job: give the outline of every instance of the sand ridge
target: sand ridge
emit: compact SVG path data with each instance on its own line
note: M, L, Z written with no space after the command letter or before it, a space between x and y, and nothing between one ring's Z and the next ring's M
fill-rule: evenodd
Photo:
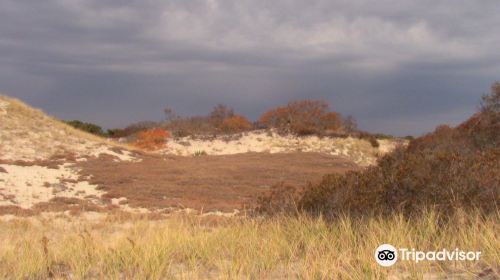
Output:
M373 147L367 140L348 137L344 138L334 137L305 136L301 137L292 135L281 135L273 131L261 130L243 133L238 137L219 136L213 139L196 139L192 137L174 138L168 140L166 149L162 151L165 154L188 156L203 154L212 155L228 155L252 152L263 153L282 153L309 152L320 153L343 157L353 161L360 166L367 166L375 164L379 157L393 150L399 145L404 145L404 142L397 140L377 140L380 147Z
M64 123L48 116L42 112L30 107L18 100L0 95L0 160L21 160L25 161L42 160L48 159L55 155L69 153L74 154L78 157L97 157L101 154L107 154L115 157L119 160L137 160L133 155L133 153L123 148L118 147L116 143L98 137L75 129Z

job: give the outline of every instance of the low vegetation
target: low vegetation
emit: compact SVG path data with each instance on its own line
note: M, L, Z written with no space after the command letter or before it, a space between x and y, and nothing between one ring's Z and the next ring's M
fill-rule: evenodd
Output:
M134 145L142 149L152 151L161 149L166 147L166 141L171 136L169 132L162 128L154 128L148 130L140 131L137 135L135 140Z
M222 123L220 125L220 129L225 132L228 133L234 133L236 132L247 131L253 128L253 126L247 118L243 116L239 115L234 115L234 116L224 119Z
M250 130L254 129L254 125L245 117L241 115L235 114L233 109L221 104L219 104L213 108L212 112L206 116L182 117L178 116L172 109L168 107L164 110L166 117L166 122L163 126L170 131L171 131L174 137L194 136L198 135L201 136L208 135L231 134Z
M106 134L102 128L102 127L92 123L84 122L77 120L73 120L71 121L65 121L65 123L77 129L96 135L101 136L106 136Z
M479 209L485 213L495 213L499 210L500 192L500 122L500 86L497 82L492 88L491 94L485 96L480 111L464 123L455 128L440 126L434 132L411 141L408 148L401 148L379 160L378 165L361 171L353 171L343 175L330 175L325 177L321 183L307 187L303 193L298 193L294 190L272 192L270 197L263 199L261 208L267 211L279 211L292 208L282 206L285 202L305 212L332 217L346 213L355 215L401 213L408 216L420 214L420 210L431 208L444 213L452 213L458 209ZM278 206L275 200L282 201Z
M115 138L130 137L142 131L159 127L161 126L161 123L156 122L142 121L144 122L139 122L131 124L124 128L119 128L111 129L107 130L107 135L110 137Z
M45 279L49 278L94 279L389 279L393 278L436 279L447 277L461 279L476 278L480 276L494 278L499 272L500 255L498 249L499 217L485 217L475 212L453 214L447 222L442 223L435 212L430 212L408 220L400 215L358 218L343 216L334 223L328 223L324 219L305 216L291 217L277 217L269 219L206 217L175 217L165 220L124 220L117 218L109 218L105 220L69 220L65 218L52 218L45 220L15 220L8 222L0 222L0 279ZM419 250L434 250L443 248L458 249L469 251L482 250L479 262L466 261L456 262L419 262L399 261L389 269L381 267L374 261L374 251L381 243L389 243L399 247L415 248Z
M194 137L214 137L218 135L229 135L257 129L272 129L281 134L291 134L300 136L309 135L345 137L350 136L368 140L374 148L379 146L377 139L387 139L393 137L389 135L368 133L358 130L356 121L352 116L342 117L340 113L331 111L327 102L318 100L301 100L291 102L286 105L271 109L261 115L257 122L252 122L243 115L236 114L232 108L222 104L215 106L209 114L204 116L192 116L184 117L180 116L170 107L164 108L165 122L141 122L130 125L125 128L108 130L105 135L115 138L126 138L133 139L140 131L156 128L164 128L177 138L189 136Z

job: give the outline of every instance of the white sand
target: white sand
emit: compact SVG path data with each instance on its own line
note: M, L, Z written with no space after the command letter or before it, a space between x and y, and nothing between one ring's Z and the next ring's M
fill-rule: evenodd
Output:
M104 192L97 190L95 185L90 185L87 181L79 182L68 182L64 180L77 180L78 176L76 170L69 166L68 164L62 165L57 169L50 169L46 167L36 166L21 166L2 164L0 166L8 172L6 173L0 172L0 206L9 205L15 205L24 208L29 208L38 203L42 202L46 202L55 197L71 197L83 199L87 196L96 196L89 201L97 202Z
M4 115L7 114L7 110L9 103L5 101L0 100L0 115Z
M110 146L101 145L96 147L91 151L86 151L88 152L87 154L93 157L99 157L99 155L103 154L110 155L114 157L115 157L114 161L139 161L141 160L137 158L133 156L133 155L130 151L121 149L121 153L118 153L112 150Z
M238 139L226 141L221 137L211 140L200 140L187 137L176 139L169 139L167 143L167 148L162 152L166 154L172 154L186 156L194 155L203 152L209 155L222 155L252 152L284 153L295 152L315 152L341 156L352 160L359 165L364 166L375 164L378 157L393 150L401 142L389 140L378 140L380 146L377 148L372 147L368 141L349 137L347 138L334 138L326 137L320 138L316 136L297 137L292 135L282 136L276 133L261 130L245 133Z

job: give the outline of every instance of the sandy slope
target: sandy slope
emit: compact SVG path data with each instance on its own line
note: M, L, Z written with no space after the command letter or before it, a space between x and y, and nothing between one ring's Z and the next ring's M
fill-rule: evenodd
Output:
M97 191L96 186L80 179L76 168L71 164L60 162L51 166L46 166L52 157L60 155L72 155L76 161L84 161L104 154L112 157L116 161L133 161L138 160L131 152L115 146L99 138L77 130L30 107L18 100L0 95L0 206L17 206L23 208L29 208L38 203L50 201L53 197L67 197L85 199L92 201L101 196L102 192Z
M20 160L29 161L43 159L47 159L54 155L61 154L72 153L79 157L90 156L97 156L100 154L108 154L116 157L120 160L133 160L132 154L125 150L121 153L112 150L114 143L107 143L102 139L75 129L61 122L46 115L41 111L34 109L15 99L0 95L0 160Z

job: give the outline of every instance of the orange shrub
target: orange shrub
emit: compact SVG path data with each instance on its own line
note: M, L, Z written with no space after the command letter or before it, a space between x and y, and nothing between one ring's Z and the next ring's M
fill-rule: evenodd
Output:
M224 119L220 127L224 132L237 132L251 129L252 125L248 119L243 116L239 115L234 115L234 116Z
M148 130L142 131L138 133L135 145L136 146L143 149L152 151L153 150L157 150L166 147L166 141L170 136L169 132L162 128L154 128Z

